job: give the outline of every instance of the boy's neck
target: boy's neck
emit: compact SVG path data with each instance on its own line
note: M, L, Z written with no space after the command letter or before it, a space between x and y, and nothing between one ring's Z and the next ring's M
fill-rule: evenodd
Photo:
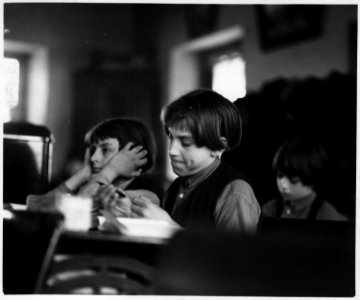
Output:
M206 167L194 174L187 176L182 177L183 181L183 184L187 187L191 187L195 185L196 185L204 180L211 174L212 174L215 169L220 165L221 161L220 159L215 159L213 162Z
M126 188L135 178L136 177L129 178L121 177L117 177L112 183L115 187L123 189L127 189Z

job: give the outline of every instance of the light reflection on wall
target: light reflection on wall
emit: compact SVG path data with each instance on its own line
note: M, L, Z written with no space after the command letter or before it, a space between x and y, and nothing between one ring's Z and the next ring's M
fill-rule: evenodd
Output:
M19 86L20 68L18 60L8 58L4 58L2 62L2 70L3 72L2 77L4 80L4 97L2 97L1 106L1 118L2 122L10 121L10 109L14 107L18 104L19 96Z
M49 85L48 54L46 49L37 46L30 61L29 72L29 91L28 100L30 105L28 107L28 113L27 117L28 121L37 124L45 124L46 120L46 116L48 103L48 95Z

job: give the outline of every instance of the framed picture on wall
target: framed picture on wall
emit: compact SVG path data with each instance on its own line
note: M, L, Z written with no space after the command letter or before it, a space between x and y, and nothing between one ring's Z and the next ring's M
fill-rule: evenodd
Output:
M271 50L275 48L284 47L296 43L302 42L309 39L318 37L322 34L324 7L323 5L300 5L259 5L257 12L259 31L260 43L264 51Z

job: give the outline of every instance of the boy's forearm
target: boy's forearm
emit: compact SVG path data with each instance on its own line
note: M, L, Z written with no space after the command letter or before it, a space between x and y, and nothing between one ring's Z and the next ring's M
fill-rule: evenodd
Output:
M100 183L109 184L113 182L118 176L118 172L115 169L108 166L107 166L103 168L100 173L97 174L92 176L93 179Z
M47 196L59 194L73 194L75 191L71 189L67 186L65 182L63 182L55 188L51 190L46 193Z
M85 167L83 168L77 172L64 182L65 186L69 189L73 191L76 190L88 180L91 173L88 167Z

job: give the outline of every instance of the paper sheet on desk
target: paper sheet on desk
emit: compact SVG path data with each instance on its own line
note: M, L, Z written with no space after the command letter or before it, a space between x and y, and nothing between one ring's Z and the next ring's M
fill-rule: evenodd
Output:
M99 229L105 231L106 231L106 222L111 222L111 229L116 228L120 234L127 236L140 237L163 238L169 238L180 229L179 227L172 225L165 221L159 220L154 220L142 218L117 218L107 212L104 216L99 216Z
M26 210L27 208L28 207L24 204L10 203L11 208L14 210Z
M100 210L100 212L103 216L104 220L101 222L99 218L99 224L100 230L113 232L116 233L123 234L123 232L126 232L127 228L121 223L120 223L114 215L109 212L105 210Z

